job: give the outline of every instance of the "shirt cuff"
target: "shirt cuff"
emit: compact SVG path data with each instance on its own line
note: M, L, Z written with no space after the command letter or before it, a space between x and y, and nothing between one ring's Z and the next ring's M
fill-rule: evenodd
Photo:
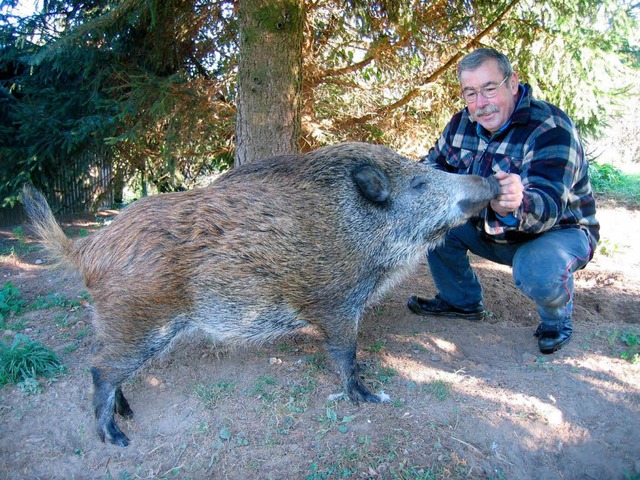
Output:
M514 215L513 213L510 213L505 216L500 215L496 213L497 214L495 214L498 220L505 225L512 227L516 226L518 224L518 220Z

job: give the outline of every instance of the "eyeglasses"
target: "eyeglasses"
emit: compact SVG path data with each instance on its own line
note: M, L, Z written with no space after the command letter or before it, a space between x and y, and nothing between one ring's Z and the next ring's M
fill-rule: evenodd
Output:
M508 74L498 85L492 85L482 88L479 90L465 90L462 92L462 96L466 103L471 104L476 103L479 93L486 99L494 98L497 94L499 89L506 81L512 74Z

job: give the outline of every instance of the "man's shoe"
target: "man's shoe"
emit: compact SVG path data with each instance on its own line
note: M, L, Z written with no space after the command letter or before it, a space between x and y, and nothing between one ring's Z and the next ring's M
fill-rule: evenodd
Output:
M558 329L553 327L549 327L544 324L540 324L534 334L534 336L538 338L538 343L539 349L542 354L551 354L557 351L570 342L572 335L572 322L566 322Z
M482 302L473 307L467 308L461 308L453 306L436 295L434 299L426 299L415 296L410 297L408 301L408 308L415 313L421 315L430 315L468 319L466 320L477 321L482 320L485 316L485 310Z

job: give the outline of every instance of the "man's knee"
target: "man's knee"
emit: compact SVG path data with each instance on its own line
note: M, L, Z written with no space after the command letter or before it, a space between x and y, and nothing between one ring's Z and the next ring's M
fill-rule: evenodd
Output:
M531 260L532 261L514 261L513 270L513 275L516 287L524 294L535 301L539 305L543 305L550 308L559 308L566 304L571 298L571 282L570 273L560 265L554 265L553 261L548 262Z

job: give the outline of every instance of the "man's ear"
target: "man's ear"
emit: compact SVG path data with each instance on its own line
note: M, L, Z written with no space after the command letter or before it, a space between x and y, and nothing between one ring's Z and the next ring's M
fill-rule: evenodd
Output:
M513 72L510 79L509 80L509 86L512 94L515 95L517 94L519 85L519 80L518 76L516 72Z

